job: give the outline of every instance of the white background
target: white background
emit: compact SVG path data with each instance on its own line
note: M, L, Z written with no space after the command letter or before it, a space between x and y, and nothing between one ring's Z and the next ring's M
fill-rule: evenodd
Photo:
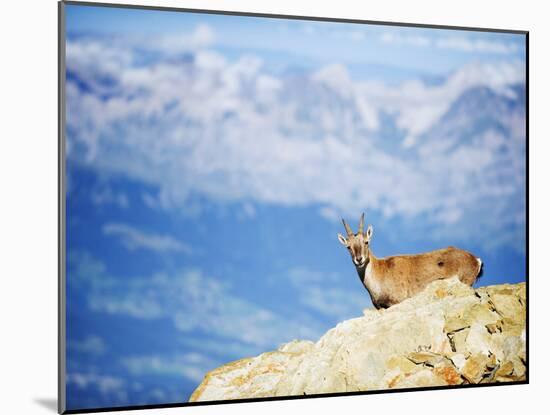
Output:
M1 317L0 413L53 414L57 388L57 117L57 6L55 0L13 0L3 3L0 15L1 74L0 151L0 236ZM139 413L233 414L296 412L357 413L394 413L401 410L410 413L517 413L547 406L549 359L547 355L550 276L545 262L549 255L545 252L550 210L548 192L549 164L549 107L547 103L550 75L550 30L543 2L491 0L432 1L422 0L377 0L366 2L342 0L328 2L297 0L227 0L223 1L207 0L152 1L140 0L139 4L314 16L530 30L530 209L530 385L508 386L471 389L270 402L143 411Z

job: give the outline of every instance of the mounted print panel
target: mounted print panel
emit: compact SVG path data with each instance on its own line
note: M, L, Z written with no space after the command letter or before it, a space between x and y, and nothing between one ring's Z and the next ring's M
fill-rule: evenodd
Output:
M171 406L275 398L303 398L342 394L476 386L527 382L527 89L527 32L350 21L344 20L61 2L60 7L60 216L60 412Z

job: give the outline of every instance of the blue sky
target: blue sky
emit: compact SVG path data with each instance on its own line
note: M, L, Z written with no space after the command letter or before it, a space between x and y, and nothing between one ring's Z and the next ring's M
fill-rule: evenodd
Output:
M69 408L184 402L206 372L226 362L266 351L295 338L315 340L341 320L358 316L372 304L336 234L342 231L341 216L355 227L362 211L374 228L372 247L377 256L420 252L451 245L467 249L483 259L486 271L478 286L525 280L525 37L519 35L106 8L68 5L67 10L67 390Z

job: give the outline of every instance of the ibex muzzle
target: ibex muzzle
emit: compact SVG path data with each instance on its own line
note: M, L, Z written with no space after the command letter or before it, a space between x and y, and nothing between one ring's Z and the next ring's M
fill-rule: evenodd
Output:
M370 249L370 243L373 233L372 224L364 232L364 214L361 214L358 232L354 234L348 224L342 219L346 232L346 237L338 233L338 239L348 249L361 281L371 296L373 304L376 308L386 308L398 303L420 292L431 282L435 280L456 277L465 284L473 285L479 276L482 268L482 261L467 251L453 247L450 247L416 255L400 255L377 259Z

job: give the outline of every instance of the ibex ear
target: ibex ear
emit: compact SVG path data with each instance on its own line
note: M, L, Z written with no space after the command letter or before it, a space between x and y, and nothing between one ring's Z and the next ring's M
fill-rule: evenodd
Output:
M370 242L373 233L373 229L372 225L369 225L367 230L364 234L364 236L366 239L366 240Z
M338 238L341 244L347 247L349 246L348 240L342 235L339 233L337 234Z

